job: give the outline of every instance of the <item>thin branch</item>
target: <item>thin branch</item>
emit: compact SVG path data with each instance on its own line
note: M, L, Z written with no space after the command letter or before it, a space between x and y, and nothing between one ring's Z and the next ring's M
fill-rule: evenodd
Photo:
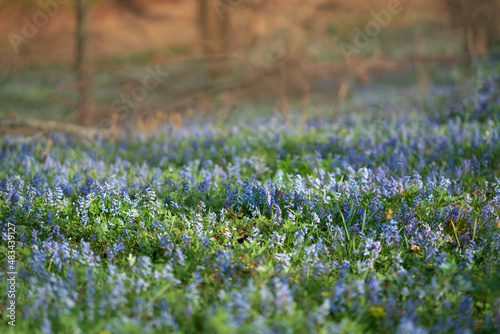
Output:
M44 121L26 118L14 118L12 119L0 120L0 127L15 128L29 128L45 132L52 131L58 131L85 138L93 138L97 137L102 138L107 138L113 133L108 129L100 129L82 126L69 123L64 123L53 121Z

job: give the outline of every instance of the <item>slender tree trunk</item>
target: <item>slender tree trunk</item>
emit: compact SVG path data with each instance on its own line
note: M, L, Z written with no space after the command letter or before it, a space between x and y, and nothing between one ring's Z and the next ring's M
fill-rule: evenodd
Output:
M230 46L230 37L231 13L234 8L225 0L198 0L198 17L199 25L203 46L203 53L207 60L209 72L215 76L225 69L225 58L222 54L229 52Z
M76 42L76 57L75 68L77 84L80 96L77 112L77 123L84 125L91 125L95 120L93 116L91 85L89 72L88 51L88 13L90 0L76 0Z

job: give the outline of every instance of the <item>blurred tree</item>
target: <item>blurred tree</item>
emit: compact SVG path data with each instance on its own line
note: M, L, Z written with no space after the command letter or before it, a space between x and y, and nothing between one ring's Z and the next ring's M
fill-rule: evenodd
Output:
M134 0L112 0L115 5L119 8L124 10L134 15L138 16L142 16L146 14L144 7L139 4Z
M165 16L159 15L155 13L151 13L146 10L146 6L137 0L112 0L113 5L122 11L131 14L136 17L143 19L156 20L162 20L167 18Z
M500 0L447 0L450 10L452 25L463 29L465 38L465 51L466 55L469 60L473 59L478 56L485 54L492 45L500 40Z
M75 8L76 14L76 37L75 68L77 85L80 96L77 109L77 122L82 125L88 126L92 125L99 120L92 102L92 88L89 61L88 34L88 16L91 0L76 0ZM163 18L160 16L151 15L135 0L113 0L113 3L125 11L141 18L156 19Z
M88 13L90 0L76 0L76 16L77 20L76 29L76 57L75 68L77 84L80 95L77 112L77 123L84 125L91 125L95 120L92 104L92 88L90 80L88 61Z
M214 76L224 70L224 53L228 52L230 47L231 13L233 9L243 0L198 0L198 22L202 39L203 47L203 55L207 58L209 70Z

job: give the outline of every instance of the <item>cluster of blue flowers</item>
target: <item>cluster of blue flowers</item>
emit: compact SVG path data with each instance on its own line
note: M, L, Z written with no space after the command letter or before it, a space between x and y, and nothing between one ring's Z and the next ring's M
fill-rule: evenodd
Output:
M387 121L358 116L304 128L282 127L263 121L223 127L193 124L177 130L165 125L156 138L123 140L115 143L97 141L89 148L61 134L53 134L50 147L43 138L26 143L7 137L0 142L0 228L4 238L0 247L5 255L7 222L16 226L18 308L16 330L27 333L244 332L252 333L325 332L471 333L500 331L500 129L498 120L432 120L414 113ZM8 289L4 269L0 274L0 288ZM0 332L7 332L6 320L0 324Z

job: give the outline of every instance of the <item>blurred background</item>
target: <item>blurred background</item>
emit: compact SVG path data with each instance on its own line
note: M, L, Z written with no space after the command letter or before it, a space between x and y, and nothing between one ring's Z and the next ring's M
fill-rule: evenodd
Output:
M55 121L61 124L76 124L112 132L129 125L131 131L154 133L160 124L168 122L178 127L185 122L208 117L217 122L251 119L257 117L277 117L289 122L303 123L326 117L332 118L366 108L388 108L394 99L425 106L431 95L433 101L453 99L447 88L468 77L468 65L486 56L495 59L495 48L500 36L500 0L312 0L308 1L284 0L0 0L0 133L20 131L13 128L47 128L40 121Z

